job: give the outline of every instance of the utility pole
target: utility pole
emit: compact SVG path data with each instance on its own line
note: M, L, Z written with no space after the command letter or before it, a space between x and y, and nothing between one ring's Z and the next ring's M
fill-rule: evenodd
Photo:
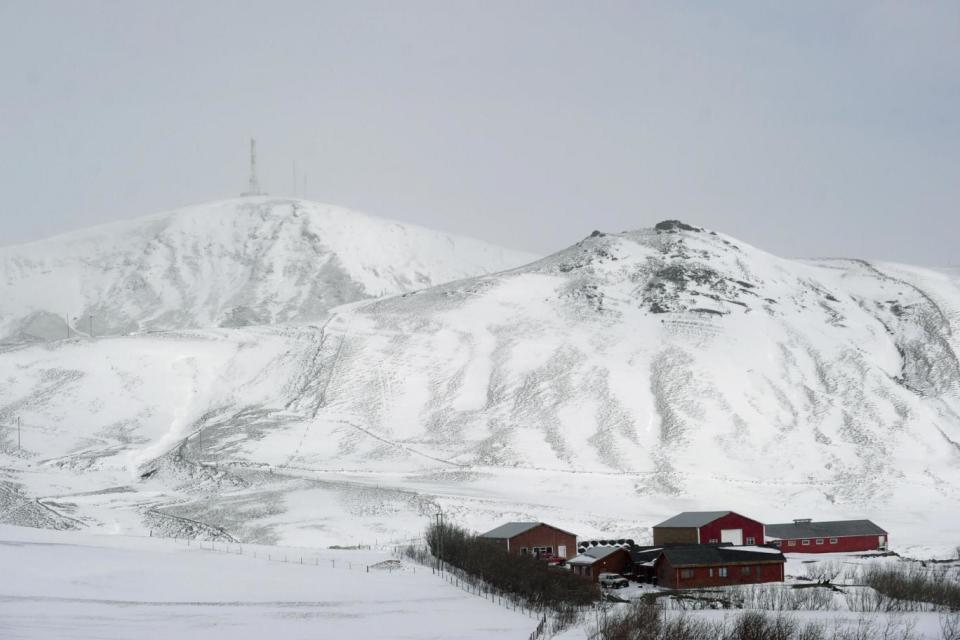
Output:
M444 568L443 559L443 540L444 532L442 508L438 505L438 513L436 514L437 526L437 544L438 566L438 571L442 574Z

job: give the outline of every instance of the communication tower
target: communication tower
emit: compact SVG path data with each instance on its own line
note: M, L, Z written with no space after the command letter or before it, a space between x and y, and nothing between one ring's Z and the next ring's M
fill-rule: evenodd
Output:
M256 172L256 146L255 139L251 138L250 143L250 173L248 191L240 195L244 196L257 196L262 195L260 190Z

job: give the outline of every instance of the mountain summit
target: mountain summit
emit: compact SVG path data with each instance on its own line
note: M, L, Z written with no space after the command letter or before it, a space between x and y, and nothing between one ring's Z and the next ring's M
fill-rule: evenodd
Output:
M797 261L778 258L727 236L671 220L648 230L611 234L596 232L570 248L523 267L346 308L327 326L327 357L316 360L319 368L337 367L321 397L307 393L297 400L321 421L325 415L348 416L365 431L457 464L636 474L639 493L686 495L721 476L747 482L758 476L782 488L811 493L826 501L863 504L892 497L907 476L933 490L960 494L960 365L960 280L946 272L852 260ZM372 439L355 440L352 428L330 430L325 438L351 438L350 451L359 456L397 455ZM304 462L329 464L319 450Z
M319 320L333 306L372 297L401 293L453 280L520 265L535 258L531 255L503 249L482 242L382 219L344 209L291 198L251 197L211 203L74 232L38 242L0 248L0 342L60 339L66 336L68 320L74 333L101 335L119 335L145 331Z

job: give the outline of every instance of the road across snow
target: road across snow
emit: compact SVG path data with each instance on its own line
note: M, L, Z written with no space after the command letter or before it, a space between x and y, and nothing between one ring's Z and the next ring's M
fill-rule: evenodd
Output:
M483 638L527 637L537 621L449 585L426 568L404 563L392 570L366 567L392 559L386 554L368 551L300 550L271 547L233 547L217 546L217 551L181 541L48 531L0 525L0 565L4 572L0 590L0 637L5 639L44 638L192 638L240 640L265 637L300 638Z

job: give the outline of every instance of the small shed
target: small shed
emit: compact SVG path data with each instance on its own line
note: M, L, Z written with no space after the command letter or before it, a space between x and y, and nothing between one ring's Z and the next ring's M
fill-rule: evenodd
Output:
M729 543L733 545L755 545L764 543L764 525L760 522L731 511L700 511L696 512L684 512L653 526L653 544L656 546L676 544L714 544Z
M568 561L572 574L597 582L601 573L614 573L618 574L631 573L633 564L629 548L621 546L598 546L589 548Z
M577 539L575 534L541 522L509 522L480 535L480 537L503 543L509 553L521 555L532 555L539 557L570 559L575 553L577 548Z
M784 581L784 555L777 549L763 546L745 547L736 547L729 545L687 545L663 548L654 564L658 586L677 589L696 588Z
M854 520L814 522L810 519L796 519L792 523L772 524L766 526L767 537L784 552L795 553L819 553L873 551L887 551L889 543L889 534L883 529L869 520Z

